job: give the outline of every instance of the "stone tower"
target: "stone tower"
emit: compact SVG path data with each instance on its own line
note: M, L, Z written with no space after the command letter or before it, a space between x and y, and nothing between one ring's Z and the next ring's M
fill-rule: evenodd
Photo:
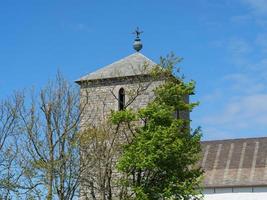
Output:
M98 70L83 77L76 81L80 86L81 104L84 110L81 122L81 130L84 130L89 127L92 128L99 128L103 129L105 125L110 112L124 109L129 108L136 110L145 106L152 100L154 96L153 91L156 87L163 83L163 79L156 79L151 77L150 72L156 64L142 54L137 51L137 52ZM87 169L85 169L82 176L84 180L81 185L80 200L95 199L109 199L108 195L112 194L114 200L119 196L116 184L114 180L120 175L115 169L116 161L119 155L120 149L111 147L111 140L113 146L120 146L126 139L122 134L115 139L116 133L109 133L110 129L107 132L105 128L104 133L105 140L97 141L98 138L91 143L88 144L82 152L83 162ZM93 148L96 146L101 146L101 145L113 152L111 156L108 152L108 156L102 149ZM108 173L110 175L107 181L102 181L101 177L102 177ZM95 161L86 162L95 156ZM140 51L140 46L135 43L135 45ZM108 181L113 179L112 183Z
M86 98L89 103L86 109L86 115L82 121L82 125L89 123L95 125L97 125L105 120L111 110L118 110L124 107L131 108L135 110L145 106L153 97L153 89L162 83L162 80L152 80L149 74L151 70L156 64L141 53L137 52L124 58L85 76L76 81L80 86L81 102L84 102Z

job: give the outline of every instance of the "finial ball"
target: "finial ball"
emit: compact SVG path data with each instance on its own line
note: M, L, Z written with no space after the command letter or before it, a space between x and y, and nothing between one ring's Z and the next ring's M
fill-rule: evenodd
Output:
M136 35L136 36L135 40L133 44L133 48L138 52L142 49L143 46L140 38L140 34L144 32L142 31L140 31L139 28L138 26L135 31L132 33Z
M133 42L133 47L138 53L142 48L143 46L140 39L135 39L134 44Z

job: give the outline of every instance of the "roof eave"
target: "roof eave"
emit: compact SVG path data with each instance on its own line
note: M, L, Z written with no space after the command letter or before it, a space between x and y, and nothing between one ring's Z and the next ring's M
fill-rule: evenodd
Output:
M149 74L137 74L139 75L126 76L116 77L104 78L88 79L83 79L77 80L74 82L80 85L85 82L93 82L102 81L117 80L129 79L141 77L153 77ZM158 79L160 80L165 79L161 77L161 78Z
M262 183L264 184L238 184L222 185L207 185L203 184L203 187L206 188L228 188L243 187L266 187L267 185L267 183Z

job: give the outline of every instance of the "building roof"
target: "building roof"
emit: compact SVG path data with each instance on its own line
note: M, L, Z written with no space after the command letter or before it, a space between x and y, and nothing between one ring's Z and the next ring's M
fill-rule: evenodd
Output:
M237 139L227 140L205 141L201 143L202 147L202 159L200 164L205 171L204 182L204 187L231 187L240 186L238 187L247 186L267 186L267 136L262 138L257 138Z
M148 74L150 69L156 64L148 58L142 54L138 52L135 53L130 55L124 58L104 67L96 71L82 77L75 82L80 82L89 80L93 80L106 79L124 77ZM144 63L145 65L147 67L144 67Z

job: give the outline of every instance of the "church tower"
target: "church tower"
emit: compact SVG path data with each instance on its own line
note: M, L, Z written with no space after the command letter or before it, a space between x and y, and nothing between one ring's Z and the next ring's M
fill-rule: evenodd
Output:
M98 126L97 125L105 120L111 110L115 111L130 108L136 110L146 105L153 97L153 90L163 82L162 78L157 80L151 77L150 72L157 64L139 52L142 48L142 44L139 36L141 32L137 29L135 32L136 36L133 46L136 52L130 55L104 67L103 67L96 71L82 77L76 81L80 86L81 103L85 102L89 102L85 109L86 109L86 116L83 117L82 125L89 124Z
M117 136L113 132L109 134L110 128L107 132L108 127L103 128L106 124L109 114L113 111L128 109L138 110L148 104L154 97L153 91L157 86L161 85L164 81L162 77L156 78L151 76L150 71L157 65L139 51L143 48L139 36L141 32L137 29L135 32L136 36L133 46L136 52L130 55L89 74L82 77L76 81L80 86L80 96L81 106L83 110L81 124L80 123L81 131L98 129L95 140L91 142L81 151L82 159L82 164L88 168L83 171L80 198L81 200L94 199L109 199L107 195L112 195L115 200L118 195L116 183L108 181L116 179L120 174L116 172L115 167L120 150L111 146L121 146L126 140L124 135ZM102 138L98 138L100 128L102 131ZM105 153L103 150L101 146L105 147ZM108 178L101 178L106 175ZM112 156L108 152L113 152ZM91 160L93 156L95 160Z
M76 81L80 86L81 106L84 110L81 122L81 130L85 130L88 127L98 128L105 124L110 112L129 108L137 110L147 105L154 97L153 90L158 86L164 83L164 78L157 78L151 77L150 72L156 64L139 52L142 48L142 44L139 36L141 32L137 29L135 32L136 36L133 46L136 52L96 71L82 77ZM261 138L254 138L223 140L209 141L201 142L202 150L202 159L199 163L205 172L203 181L204 195L204 200L241 199L248 199L252 200L267 199L267 137ZM115 143L119 146L125 141L123 137L118 137L112 133L107 138L101 138L103 134L81 151L82 163L87 167L82 173L82 181L80 189L80 200L110 199L110 195L115 199L119 199L118 188L115 182L110 179L115 180L121 175L115 171L116 161L120 152L120 149L112 147L109 139L116 139ZM181 112L177 116L185 119L189 119L189 113ZM189 102L188 95L184 101ZM112 150L114 154L109 154ZM109 149L104 152L103 149Z

